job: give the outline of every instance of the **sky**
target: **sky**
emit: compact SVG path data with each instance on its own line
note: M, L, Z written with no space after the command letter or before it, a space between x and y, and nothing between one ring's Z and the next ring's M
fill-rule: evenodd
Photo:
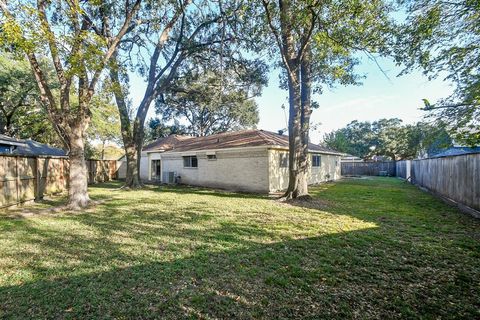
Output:
M385 73L383 73L374 61L364 58L357 68L358 73L366 76L361 86L338 86L332 89L326 89L321 95L317 94L313 96L313 100L317 102L320 107L312 112L311 124L318 124L317 129L310 132L310 138L313 143L319 143L325 133L343 127L353 120L366 121L373 121L384 118L400 118L406 123L413 123L422 120L425 112L419 110L422 106L422 99L426 98L432 103L441 98L447 97L453 90L451 86L440 78L429 81L419 70L400 77L396 77L402 69L387 59L377 59L377 62ZM269 84L263 91L261 96L256 98L259 109L260 120L257 128L275 132L286 127L285 114L281 107L283 103L288 108L288 92L279 88L278 70L271 70L269 74ZM131 96L133 104L138 106L145 88L145 84L142 79L134 76L131 80L132 85ZM149 117L155 116L153 107L150 108Z

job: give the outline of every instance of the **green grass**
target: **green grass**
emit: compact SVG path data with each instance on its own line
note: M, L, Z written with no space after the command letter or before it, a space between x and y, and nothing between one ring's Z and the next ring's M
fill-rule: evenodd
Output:
M459 212L416 188L393 178L347 180L311 188L314 202L280 203L266 197L183 187L149 187L140 191L118 191L119 184L105 184L90 188L92 198L105 201L93 208L81 213L45 211L47 207L57 204L56 199L45 204L0 213L0 318L136 318L270 319L288 318L333 319L357 318L362 319L419 318L429 319L480 318L480 222Z

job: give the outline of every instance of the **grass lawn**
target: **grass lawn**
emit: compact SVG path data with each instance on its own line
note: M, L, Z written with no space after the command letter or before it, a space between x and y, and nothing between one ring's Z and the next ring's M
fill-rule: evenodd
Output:
M82 213L50 212L43 209L56 202L32 206L25 209L0 212L0 318L133 318L137 319L152 318L174 319L181 318L225 319L234 318L287 318L334 319L357 318L363 319L422 318L427 319L480 318L480 221L465 215L412 186L393 178L350 179L313 188L314 202L286 204L265 197L184 187L149 187L140 191L120 191L116 182L90 188L92 198L105 201Z

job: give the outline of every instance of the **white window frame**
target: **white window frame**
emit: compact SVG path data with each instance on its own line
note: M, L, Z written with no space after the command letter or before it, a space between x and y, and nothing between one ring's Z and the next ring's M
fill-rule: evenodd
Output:
M311 166L317 168L321 167L321 155L319 154L312 154L311 157ZM315 161L316 157L318 160L318 164L317 161Z
M184 168L198 168L198 159L196 155L191 155L189 156L183 156L183 164ZM195 158L196 160L196 166L193 166L193 162L192 159ZM187 163L186 161L187 159ZM187 164L189 165L186 165Z

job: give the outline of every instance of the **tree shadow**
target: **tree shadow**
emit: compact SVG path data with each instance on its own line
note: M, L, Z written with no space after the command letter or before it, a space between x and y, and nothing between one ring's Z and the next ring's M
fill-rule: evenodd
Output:
M439 267L436 274L431 273L429 257L430 252L418 252L427 254L423 258L405 263L404 253L378 240L372 240L375 228L359 231L286 241L266 245L250 243L248 248L221 252L210 252L200 251L193 256L169 261L152 261L132 266L87 274L41 280L14 286L0 288L1 306L0 317L5 318L156 318L168 319L189 318L238 318L242 319L261 318L322 318L326 319L363 318L451 317L457 308L449 303L460 297L472 304L463 308L464 315L475 315L478 304L477 295L472 295L476 287L474 279L465 273L444 277L447 267ZM372 268L372 264L379 260L388 261L380 268ZM407 278L399 274L399 270L409 273ZM437 290L441 291L440 300L435 297Z
M269 210L285 210L282 205L261 197L240 212L231 209L230 215L217 220L218 210L224 210L229 203L213 194L179 187L163 189L181 197L186 194L199 196L188 202L172 204L177 200L158 197L156 188L136 200L136 193L122 192L115 201L105 202L94 211L54 217L55 226L47 220L1 220L0 240L6 245L14 231L23 249L6 251L1 261L13 270L21 268L29 277L8 281L14 285L0 287L0 318L142 318L176 319L181 318L234 318L245 319L300 318L323 319L368 318L374 319L397 318L476 318L480 305L478 286L480 278L480 245L477 237L479 224L452 211L413 188L387 190L383 181L376 184L327 185L312 189L313 197L321 200L322 207L308 207L304 204L293 204L287 224ZM342 224L335 227L328 226L330 232L314 229L311 236L285 233L281 238L273 227L308 229L300 210L307 210L325 224ZM258 221L250 216L271 216L275 223ZM254 207L275 203L267 210ZM399 200L408 202L408 207L398 204Z

